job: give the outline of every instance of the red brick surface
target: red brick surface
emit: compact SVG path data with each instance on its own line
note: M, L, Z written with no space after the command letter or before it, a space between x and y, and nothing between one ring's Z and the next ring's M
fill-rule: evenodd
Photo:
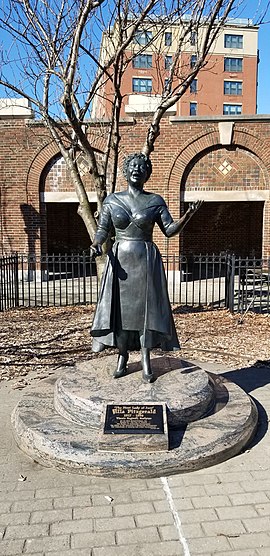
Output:
M261 119L254 117L247 120L239 118L235 121L232 144L227 147L220 145L218 121L209 119L201 121L194 119L173 123L168 119L163 120L160 134L152 155L153 173L146 189L157 192L164 197L175 219L183 212L185 191L195 191L203 197L204 192L231 192L231 202L207 202L186 228L181 238L177 237L167 241L158 229L155 233L155 238L162 252L178 253L179 249L188 252L207 252L233 250L241 255L262 254L270 257L270 201L234 201L234 193L238 191L269 191L270 151L270 118ZM88 240L76 211L76 204L68 206L45 205L40 199L40 192L64 191L71 192L73 188L56 146L44 126L22 120L1 119L0 150L1 154L0 183L1 206L0 237L2 253L53 250L61 248L74 249L85 248ZM140 150L144 143L147 127L146 117L121 126L121 149L119 163L120 168L126 154ZM106 127L99 128L90 126L91 140L99 151L100 161L105 147ZM87 190L94 190L90 175L84 174L84 179ZM218 169L226 161L231 168L226 176ZM119 170L118 188L125 188L125 181Z

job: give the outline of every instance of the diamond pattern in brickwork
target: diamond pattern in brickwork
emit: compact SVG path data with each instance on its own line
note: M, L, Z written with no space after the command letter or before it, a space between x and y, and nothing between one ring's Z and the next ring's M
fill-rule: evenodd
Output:
M225 176L233 169L230 163L226 160L224 160L224 161L218 168L219 171Z

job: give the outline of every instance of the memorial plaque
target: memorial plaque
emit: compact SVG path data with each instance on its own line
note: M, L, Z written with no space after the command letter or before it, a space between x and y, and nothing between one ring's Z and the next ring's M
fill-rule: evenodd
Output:
M163 404L118 404L117 405L107 404L106 411L104 429L104 434L164 434Z
M168 435L166 405L165 403L148 403L144 404L139 402L126 404L107 404L104 408L103 418L99 438L99 443L98 447L99 451L116 452L143 452L168 451Z

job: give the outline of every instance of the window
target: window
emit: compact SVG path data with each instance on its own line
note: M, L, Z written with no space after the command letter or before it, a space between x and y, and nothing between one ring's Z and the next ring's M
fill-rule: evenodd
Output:
M141 55L136 56L133 60L133 67L136 68L151 68L152 66L152 55L141 54Z
M199 80L195 79L191 82L190 87L190 93L197 93L197 87L198 81Z
M146 45L151 41L152 37L152 32L150 31L136 31L135 35L134 36L134 42L140 45Z
M168 55L166 55L165 58L165 69L170 69L170 68L172 64L172 56Z
M223 107L223 114L226 115L238 115L242 114L242 105L224 104Z
M227 95L242 95L242 81L224 81L224 94Z
M152 92L152 79L150 78L133 78L132 81L132 88L133 92L150 93Z
M243 47L243 35L239 35L225 34L224 37L224 46L225 48L229 48L242 49Z
M195 54L191 56L190 61L190 68L194 68L197 62L197 54L196 56Z
M164 87L163 92L169 93L170 91L171 93L172 88L172 84L171 79L166 78L164 82Z
M224 58L224 71L233 72L242 72L243 60L242 58Z
M197 103L195 102L190 102L190 115L193 116L197 115Z
M194 46L196 45L197 35L196 31L191 31L190 36L190 43L193 47Z
M172 33L170 32L165 32L165 46L171 46L172 44Z

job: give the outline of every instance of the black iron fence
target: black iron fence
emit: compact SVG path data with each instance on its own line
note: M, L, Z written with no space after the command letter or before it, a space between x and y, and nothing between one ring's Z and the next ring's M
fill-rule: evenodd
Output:
M230 254L213 255L181 256L162 256L168 283L169 296L172 303L195 307L203 306L214 307L227 307L232 312L244 312L248 310L255 310L259 312L270 312L270 259L241 258ZM0 258L0 312L15 307L63 306L79 304L91 304L97 302L98 286L95 264L91 259L89 253L66 255L46 255L38 257L33 255L13 255Z
M65 306L79 304L91 304L96 302L98 285L95 269L95 265L91 260L89 254L55 255L46 255L38 257L34 255L15 255L0 259L1 286L0 297L0 311L15 307L26 307Z

